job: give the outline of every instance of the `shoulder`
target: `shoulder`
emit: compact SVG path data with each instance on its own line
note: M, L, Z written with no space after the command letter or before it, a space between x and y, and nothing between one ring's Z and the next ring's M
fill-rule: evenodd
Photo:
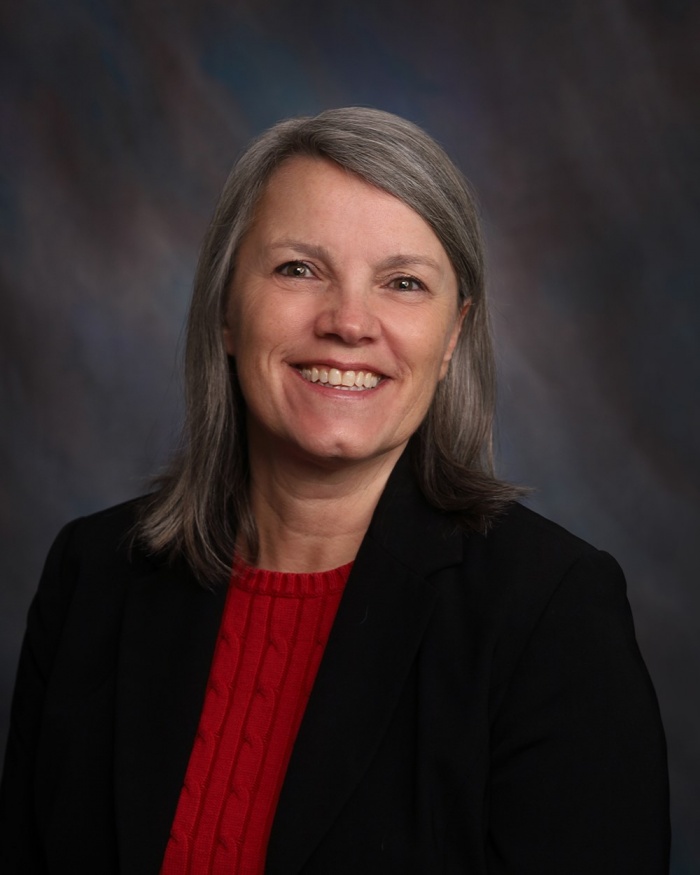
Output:
M152 566L153 560L140 548L134 535L136 522L144 499L137 498L84 517L80 517L66 524L57 535L48 553L32 610L57 617L63 614L76 599L83 600L88 593L93 598L109 599L109 593L116 595L128 579L144 573Z
M139 497L73 520L64 526L58 534L50 550L48 562L54 560L95 564L105 561L112 563L120 560L132 562L146 558L135 537L136 527L140 511L145 502L146 497Z
M147 496L141 496L75 519L70 522L65 526L63 531L68 530L77 536L86 540L97 538L101 540L118 540L125 535L130 534L138 519L140 511L147 500Z
M559 525L516 502L509 505L494 521L485 534L464 527L461 514L442 511L431 504L420 488L412 469L401 459L390 479L373 518L369 534L408 569L427 578L442 570L454 569L442 580L451 579L456 588L455 593L460 599L468 594L495 611L500 601L521 594L536 604L546 598L574 566L589 566L619 574L619 568L613 559Z
M537 556L555 561L565 561L597 550L593 546L555 522L516 502L509 506L503 514L496 519L486 536L487 543L492 550L502 550L515 551L518 556Z
M515 502L497 521L482 539L467 537L465 541L465 556L481 567L488 576L492 586L504 587L514 591L521 588L547 598L568 576L590 576L592 580L602 577L613 580L622 580L622 573L615 559L606 552L598 549L554 522Z
M623 673L629 684L639 683L648 688L649 680L636 644L633 620L627 597L625 577L617 561L608 553L600 550L555 523L520 505L514 505L482 539L466 536L461 576L475 624L482 630L482 640L492 656L492 679L496 687L508 683L516 671L526 688L532 679L554 672L554 686L566 675L579 678L575 684L584 685L583 677L593 677L612 670Z
M572 639L589 636L592 641L606 634L633 642L634 634L623 572L614 558L553 522L519 504L513 504L485 536L464 535L459 585L464 591L465 606L481 629L489 629L506 666L513 667L535 633L554 634Z
M26 678L38 677L44 686L54 670L56 655L59 651L80 653L86 669L100 662L96 655L100 650L108 651L119 634L123 606L129 581L142 576L144 567L150 560L141 550L131 548L132 534L141 500L133 500L91 515L76 519L64 526L55 539L48 553L37 591L31 603L19 671ZM81 648L86 644L90 648L88 658Z

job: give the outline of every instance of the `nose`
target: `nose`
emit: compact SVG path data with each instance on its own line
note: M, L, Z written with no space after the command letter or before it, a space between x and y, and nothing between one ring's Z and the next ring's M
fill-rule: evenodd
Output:
M371 290L365 289L358 285L351 286L338 284L329 288L323 297L323 301L316 319L316 332L319 337L334 337L349 345L359 345L376 339L380 331L380 323L373 304Z

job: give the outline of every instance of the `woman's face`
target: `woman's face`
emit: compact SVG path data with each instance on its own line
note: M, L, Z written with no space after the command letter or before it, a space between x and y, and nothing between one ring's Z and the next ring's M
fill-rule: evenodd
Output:
M399 455L425 416L438 383L445 375L466 310L459 311L456 275L441 244L429 225L403 202L328 161L297 156L287 161L272 175L256 211L253 225L240 244L226 312L224 337L227 353L236 358L236 370L246 404L250 453L278 460L289 454L324 463L343 463Z

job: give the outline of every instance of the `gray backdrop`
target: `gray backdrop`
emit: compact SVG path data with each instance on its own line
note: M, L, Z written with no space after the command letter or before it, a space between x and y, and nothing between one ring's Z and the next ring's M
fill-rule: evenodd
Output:
M279 118L345 104L370 104L416 120L446 146L480 191L487 231L501 383L499 439L502 474L536 488L531 504L617 557L626 569L639 637L661 701L669 741L675 828L674 875L700 872L700 651L696 549L700 528L698 440L700 221L700 3L610 0L457 2L227 0L5 0L0 15L2 218L2 316L0 320L2 580L0 592L0 735L5 735L11 686L26 610L49 543L62 522L136 494L163 460L179 425L179 346L198 243L228 167L249 138Z

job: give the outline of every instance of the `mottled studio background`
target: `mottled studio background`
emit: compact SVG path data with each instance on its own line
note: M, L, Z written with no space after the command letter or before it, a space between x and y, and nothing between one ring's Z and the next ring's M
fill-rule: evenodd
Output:
M531 504L617 556L627 571L640 641L660 696L669 741L675 828L674 875L700 873L700 593L698 589L700 318L700 3L620 0L291 2L287 0L4 0L0 14L2 225L0 340L1 421L0 746L5 735L10 691L26 610L49 543L63 521L136 494L164 458L180 420L178 351L198 244L226 171L248 139L279 118L344 104L368 104L398 112L418 122L446 146L480 191L487 230L502 386L499 437L503 473L537 488Z

